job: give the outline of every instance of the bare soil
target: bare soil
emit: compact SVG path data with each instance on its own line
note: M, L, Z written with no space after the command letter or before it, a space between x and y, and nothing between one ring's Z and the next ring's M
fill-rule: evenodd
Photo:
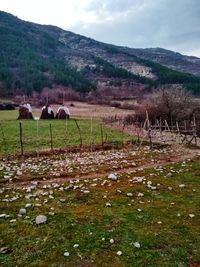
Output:
M185 146L177 145L173 147L173 151L172 153L170 152L166 154L164 153L160 153L154 162L150 162L148 159L142 160L137 164L133 167L123 167L119 165L119 169L115 169L114 173L119 174L124 172L139 171L142 169L150 169L155 168L159 166L165 166L171 163L177 163L189 160L193 160L194 159L198 156L200 155L200 149L194 149L186 148ZM81 180L93 178L102 178L108 176L111 172L103 168L96 172L92 172L92 170L90 174L84 174L70 173L70 176L61 176L57 178L48 178L47 180L43 180L37 181L41 184L47 184L56 183L61 184L70 180L74 180L78 179ZM26 180L26 182L23 178L22 180L14 181L14 183L8 183L6 187L10 188L15 187L15 188L19 186L19 187L29 185L35 180Z
M76 117L89 118L91 117L96 118L102 118L110 116L125 116L134 112L130 110L121 109L109 106L101 105L94 105L83 102L80 102L76 101L74 102L67 102L65 103L69 109L72 117ZM60 105L51 105L55 113ZM33 109L34 112L39 113L41 112L41 109L35 108L37 109ZM72 103L73 105L73 106L71 105Z

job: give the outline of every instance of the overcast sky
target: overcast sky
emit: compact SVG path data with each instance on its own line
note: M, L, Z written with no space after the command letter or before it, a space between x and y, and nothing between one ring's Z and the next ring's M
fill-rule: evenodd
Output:
M200 0L0 0L0 10L6 11L15 15L22 19L43 24L49 24L58 26L64 29L68 30L105 42L124 46L145 48L154 47L160 47L180 52L184 54L200 56Z

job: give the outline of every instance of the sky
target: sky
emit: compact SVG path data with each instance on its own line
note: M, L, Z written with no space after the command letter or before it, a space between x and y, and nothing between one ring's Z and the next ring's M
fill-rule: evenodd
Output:
M200 0L0 0L0 10L8 12L24 20L35 22L41 24L48 24L57 26L67 30L93 38L99 41L123 46L127 46L135 48L141 48L160 47L178 52L188 55L200 56Z

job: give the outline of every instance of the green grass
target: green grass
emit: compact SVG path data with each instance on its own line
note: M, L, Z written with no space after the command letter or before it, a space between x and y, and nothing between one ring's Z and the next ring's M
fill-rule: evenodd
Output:
M24 153L29 152L34 152L49 149L51 148L50 123L52 128L53 148L68 148L80 145L80 136L75 122L73 118L68 121L56 120L41 120L37 121L33 120L21 121L22 125L22 130L23 134L22 136ZM0 111L0 155L13 154L20 154L20 131L19 124L21 122L16 120L17 116L17 111ZM101 144L102 140L101 135L101 121L95 118L92 122L92 138L91 135L91 119L77 119L78 124L80 127L83 145L97 144ZM104 126L103 127L103 137L106 142L114 144L114 142L122 142L122 133ZM124 141L131 139L129 135L125 134L123 138Z
M10 120L16 120L18 116L18 111L16 110L7 110L3 111L0 111L0 122Z
M200 262L200 234L199 230L200 220L199 210L200 198L200 158L185 166L171 164L164 168L163 174L153 169L143 170L131 175L125 172L120 175L119 182L109 182L105 185L101 186L103 178L96 180L96 187L92 178L85 181L81 180L75 185L83 185L90 190L90 194L84 194L80 189L61 191L57 188L42 188L42 185L32 190L32 194L37 194L37 198L26 199L26 190L20 189L14 189L6 190L0 194L0 199L9 199L17 195L21 196L16 200L12 202L0 202L1 213L10 214L10 219L1 219L0 224L0 247L7 246L12 249L12 253L5 255L0 255L0 263L4 266L10 267L15 266L66 266L73 267L77 266L114 267L153 267L157 266L172 267L187 267L190 260ZM42 203L41 207L34 206L27 211L28 218L17 218L18 210L29 202L34 203ZM142 183L130 183L129 178L145 176L146 181L152 181L153 185L157 185L157 190L151 190ZM49 210L55 212L54 216L48 215L48 224L37 226L33 222L37 214L48 214ZM53 191L54 199L48 199L48 195L41 195L41 193ZM165 178L171 167L174 171L172 178ZM132 242L140 242L141 248L135 248ZM127 197L126 192L132 192L134 197ZM137 197L138 192L143 192L145 197ZM12 223L8 221L16 217L18 222ZM122 256L115 255L118 250L123 252ZM62 256L65 251L70 253L69 257ZM105 205L109 201L112 205L109 209ZM72 248L75 243L79 243L79 248ZM110 238L115 240L114 245L109 242ZM190 218L188 214L195 214L195 218ZM185 183L184 189L178 186ZM170 185L173 190L167 190ZM44 204L45 198L49 201ZM117 192L120 188L122 193ZM66 182L64 187L70 183ZM65 203L61 201L64 197ZM163 224L158 224L159 220Z

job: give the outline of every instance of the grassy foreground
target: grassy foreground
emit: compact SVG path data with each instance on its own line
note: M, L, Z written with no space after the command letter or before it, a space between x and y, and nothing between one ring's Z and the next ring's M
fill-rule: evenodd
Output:
M146 266L153 267L157 266L168 267L186 267L191 262L200 262L200 216L199 212L200 198L200 157L195 160L176 164L171 164L154 169L125 170L118 175L118 181L109 181L106 173L104 177L93 176L89 178L66 181L60 184L53 182L14 187L0 190L0 212L10 216L0 220L0 247L6 247L11 250L6 254L0 254L0 266L62 266L75 267L79 266L110 267L135 267ZM135 152L117 152L113 154L107 152L104 162L102 154L90 154L91 157L95 155L96 165L101 163L102 168L109 165L111 171L121 163L125 164L134 162ZM48 219L46 224L36 226L34 219L39 214L46 214ZM22 217L18 217L19 209L24 207L28 203L33 204ZM76 159L83 167L86 159L90 162L89 154L85 154L85 160L79 155ZM138 156L150 158L155 155L148 151L144 151ZM31 172L29 165L35 166L31 160L27 162L26 168ZM55 158L55 163L61 166L63 162ZM38 163L38 173L42 170ZM9 172L8 167L4 170ZM91 169L90 164L87 169Z
M24 152L33 152L51 148L51 144L50 123L51 125L53 144L53 148L66 148L80 145L80 134L76 124L73 118L68 121L56 120L42 120L36 121L34 120L22 121L22 132L23 146ZM17 111L0 111L0 155L13 154L20 154L20 131L19 124L20 122L16 120L17 116ZM102 140L102 133L103 135L103 139L107 142L118 142L124 140L130 139L130 136L125 134L122 138L122 133L104 126L100 120L94 119L93 118L92 123L90 119L77 119L78 126L80 127L82 142L83 145L97 144L101 144ZM101 125L103 130L101 133Z

